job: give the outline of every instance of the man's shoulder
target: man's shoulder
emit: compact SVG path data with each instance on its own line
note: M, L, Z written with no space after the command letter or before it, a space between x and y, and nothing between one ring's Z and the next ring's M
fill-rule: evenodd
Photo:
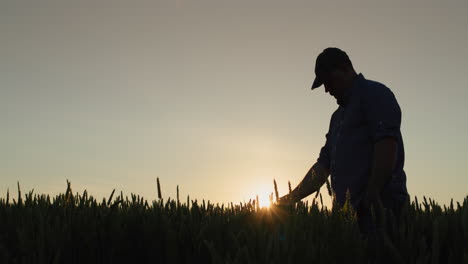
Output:
M367 80L367 79L362 82L362 86L359 93L359 103L362 109L368 112L379 113L392 113L396 116L401 116L401 110L399 104L395 95L392 90L383 83L372 80Z
M393 97L394 95L391 89L386 85L380 82L373 80L368 79L364 79L361 83L359 91L360 96L367 97L384 96L384 97L388 96Z
M368 79L363 79L360 86L362 90L366 91L367 90L373 89L382 90L386 90L386 89L390 90L390 88L384 84L380 82L374 80Z

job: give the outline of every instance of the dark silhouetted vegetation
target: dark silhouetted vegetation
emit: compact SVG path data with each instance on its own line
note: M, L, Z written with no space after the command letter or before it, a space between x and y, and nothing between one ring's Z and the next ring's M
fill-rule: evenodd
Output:
M382 240L382 245L377 248L361 237L352 207L346 206L341 209L326 210L320 200L287 206L274 205L269 208L259 208L257 199L245 203L224 205L214 204L208 201L194 201L187 197L187 202L171 199L163 199L158 181L158 199L150 202L137 195L114 195L114 190L109 197L99 202L85 191L81 194L73 194L69 182L66 192L55 197L29 192L23 197L18 186L18 196L12 200L9 194L0 200L0 263L307 263L366 263L370 250L386 256L388 260L409 263L468 263L468 197L460 204L440 207L435 201L424 199L421 204L416 200L406 205L399 220L401 224L396 226L394 217L390 215L384 220L389 227Z

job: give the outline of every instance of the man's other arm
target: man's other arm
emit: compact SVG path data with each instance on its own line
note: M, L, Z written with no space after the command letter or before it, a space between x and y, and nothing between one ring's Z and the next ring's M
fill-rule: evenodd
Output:
M390 180L392 176L392 172L396 162L397 154L397 142L395 138L391 137L385 137L379 141L374 144L374 152L372 169L368 184L366 190L366 200L370 203L374 202L379 199L380 193L386 183Z
M397 101L393 93L388 87L381 85L369 87L362 96L361 101L362 108L369 125L371 137L373 142L373 157L371 165L371 170L367 187L364 199L366 206L379 200L381 191L384 186L392 177L392 172L396 162L397 156L398 140L400 136L401 114L401 110Z

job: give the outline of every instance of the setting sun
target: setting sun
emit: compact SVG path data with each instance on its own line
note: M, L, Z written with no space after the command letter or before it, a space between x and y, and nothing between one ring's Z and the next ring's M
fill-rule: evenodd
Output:
M255 197L252 199L257 199L258 196L258 200L259 206L261 208L269 208L272 204L270 200L270 195L273 195L272 190L271 190L266 186L263 187L255 189L253 197Z
M269 208L271 205L271 203L269 199L268 195L262 196L259 195L259 199L258 200L260 209L261 208Z

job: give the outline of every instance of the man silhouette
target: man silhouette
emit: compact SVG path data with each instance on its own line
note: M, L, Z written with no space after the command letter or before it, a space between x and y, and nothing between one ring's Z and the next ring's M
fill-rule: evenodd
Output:
M311 89L315 89L323 84L326 92L337 99L338 108L332 115L325 143L321 150L317 161L311 168L297 187L288 195L281 197L280 203L289 202L296 202L319 190L331 174L331 184L338 206L343 206L346 200L347 192L349 192L351 205L356 209L360 229L364 235L374 231L375 227L371 222L370 206L379 204L390 210L398 216L404 203L409 197L406 186L406 175L403 169L404 163L404 148L402 136L400 131L401 117L401 111L398 103L392 91L381 83L365 79L362 74L357 74L347 54L338 48L327 48L316 58L315 72L316 76Z

